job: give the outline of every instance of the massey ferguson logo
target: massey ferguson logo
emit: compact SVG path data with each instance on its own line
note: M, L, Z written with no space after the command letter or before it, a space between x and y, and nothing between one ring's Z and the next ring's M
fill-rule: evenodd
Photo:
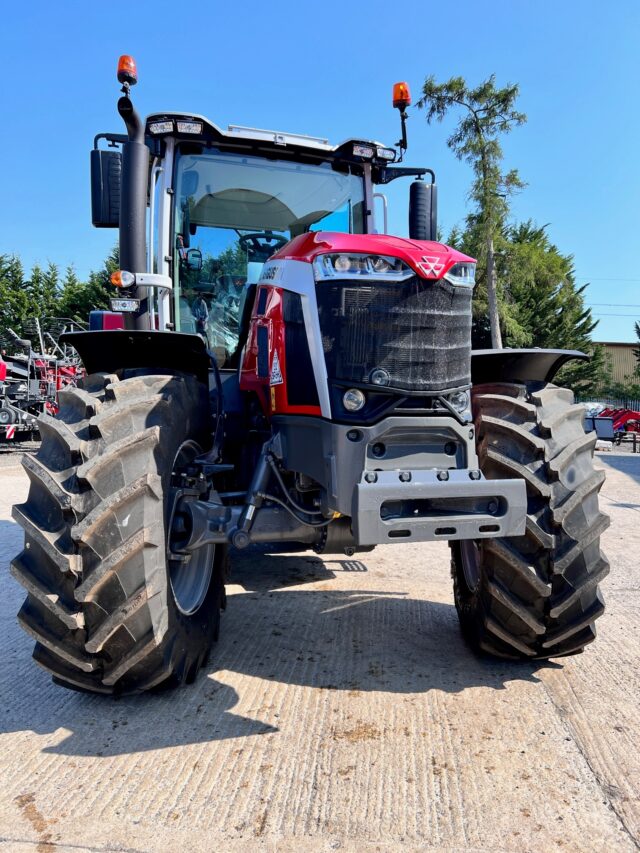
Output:
M281 273L281 267L275 264L270 264L264 266L261 276L261 280L266 281L273 281L279 278Z
M419 265L425 276L432 278L438 278L442 272L445 266L444 262L439 257L423 256Z

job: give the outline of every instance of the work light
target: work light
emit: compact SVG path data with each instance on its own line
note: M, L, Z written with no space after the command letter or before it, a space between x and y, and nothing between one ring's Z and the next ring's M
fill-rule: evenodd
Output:
M366 400L365 394L359 389L352 388L346 391L343 396L343 405L346 410L351 412L355 412L360 410L364 407Z
M174 121L170 120L163 121L153 122L149 124L149 130L152 134L157 135L161 134L170 133L173 131L173 122Z

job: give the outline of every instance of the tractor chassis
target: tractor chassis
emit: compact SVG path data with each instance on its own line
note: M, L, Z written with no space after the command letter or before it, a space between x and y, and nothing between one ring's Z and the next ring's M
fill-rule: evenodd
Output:
M319 552L350 552L384 543L489 538L524 534L526 514L526 489L523 479L486 480L477 466L473 427L459 424L455 419L443 416L422 418L396 417L369 427L352 427L310 418L283 418L273 427L278 430L264 445L243 505L224 505L210 482L216 468L204 461L190 473L188 484L174 492L170 516L169 559L185 559L198 548L214 544L231 544L240 549L256 543L295 542L314 546ZM280 471L298 471L311 478L321 487L321 515L314 521L305 520L284 501L271 495L273 482L282 479ZM375 455L382 450L387 459Z

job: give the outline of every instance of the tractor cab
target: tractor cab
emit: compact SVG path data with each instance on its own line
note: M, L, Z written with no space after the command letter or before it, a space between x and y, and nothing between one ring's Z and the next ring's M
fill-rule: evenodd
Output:
M303 140L312 156L286 150L286 134L268 134L273 144L247 147L253 136L266 132L230 129L230 140L214 139L215 128L203 120L197 126L208 129L209 143L174 137L173 226L170 238L175 251L173 302L176 330L204 335L221 368L235 366L245 307L250 304L264 263L294 237L309 231L332 230L349 233L365 233L365 183L363 165L334 157L322 158L313 143L324 145L320 140ZM151 129L157 122L149 121Z
M144 145L150 153L147 175L146 222L146 268L152 287L123 287L121 296L134 298L113 300L113 310L126 313L118 324L125 328L169 330L202 335L221 369L237 368L256 285L265 262L292 239L310 232L361 234L386 232L386 199L374 187L402 176L415 176L419 191L428 194L431 233L413 236L435 238L435 185L431 169L393 167L397 151L374 142L351 139L335 147L323 138L234 126L224 131L202 116L163 112L149 116L144 124ZM117 146L131 144L118 134L98 134L92 153L92 220L96 227L114 227L119 224L119 191L122 169L122 153ZM375 222L376 196L382 200L383 222ZM104 316L95 314L93 328L106 328ZM126 258L122 257L122 228L121 224L121 266L126 269ZM427 172L432 176L431 185L421 180Z

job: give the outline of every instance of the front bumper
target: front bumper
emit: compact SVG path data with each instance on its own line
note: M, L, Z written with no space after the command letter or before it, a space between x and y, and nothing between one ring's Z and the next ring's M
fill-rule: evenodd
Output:
M488 538L524 534L527 504L525 483L521 479L485 480L478 470L474 424L461 424L450 416L389 417L373 425L353 427L320 419L296 416L274 418L273 422L279 434L283 464L286 469L304 473L324 488L324 510L350 517L355 543L360 546L397 542Z
M448 480L438 480L438 472L430 470L367 472L355 488L352 524L354 539L359 546L393 543L422 541L489 538L522 535L525 531L527 503L525 482L518 479L492 480L472 479L470 470L448 470Z

